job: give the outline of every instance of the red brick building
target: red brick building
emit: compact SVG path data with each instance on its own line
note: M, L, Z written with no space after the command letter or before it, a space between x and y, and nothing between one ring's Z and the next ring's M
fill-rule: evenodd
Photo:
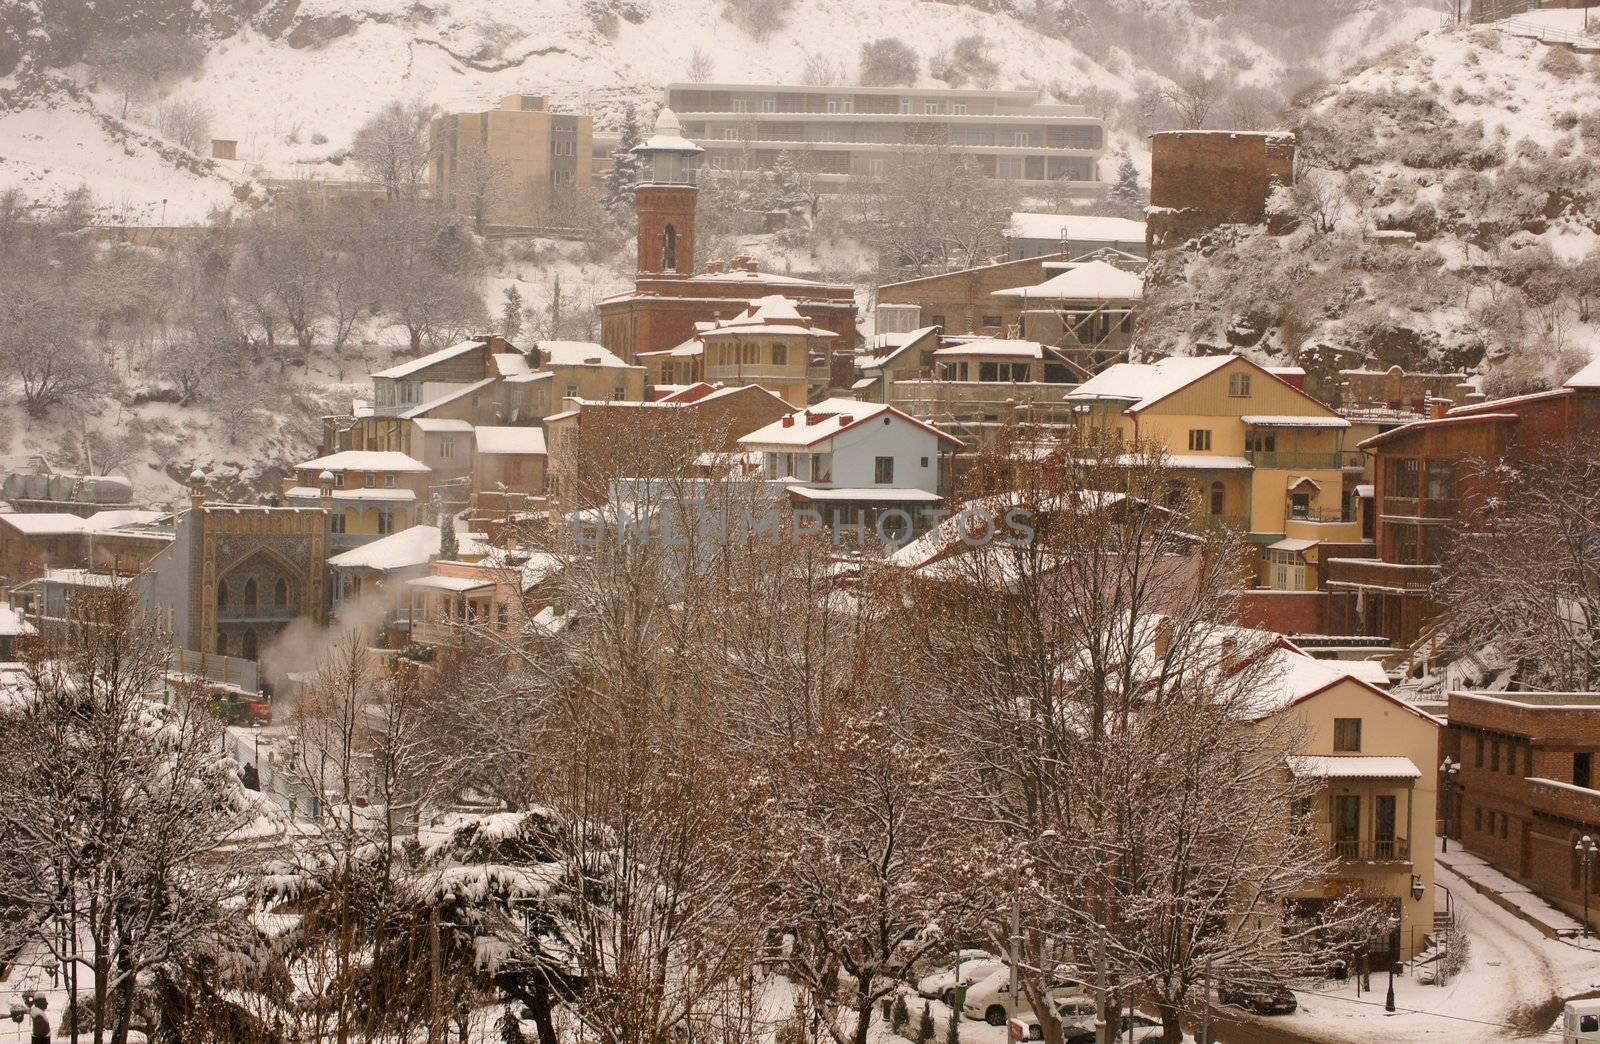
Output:
M1483 467L1521 454L1548 451L1552 444L1600 430L1600 364L1591 364L1556 390L1456 407L1437 417L1406 424L1363 441L1359 447L1374 457L1375 558L1330 558L1325 564L1330 600L1330 629L1337 634L1383 634L1402 647L1412 645L1438 610L1428 593L1436 580L1449 526L1475 509L1494 488L1492 471Z
M1577 917L1583 904L1581 867L1572 844L1585 834L1600 840L1600 793L1595 763L1600 760L1600 693L1452 692L1449 697L1449 727L1445 742L1446 754L1460 764L1448 813L1450 835L1501 871ZM1600 866L1592 866L1589 906L1600 910Z
M776 294L789 298L812 325L836 334L834 351L852 354L856 341L856 310L854 288L759 271L748 256L708 264L704 272L695 273L696 165L701 149L681 136L681 130L670 110L663 110L652 136L635 149L642 159L642 180L635 193L638 222L637 274L635 289L606 298L598 304L602 345L632 365L639 353L672 349L696 336L696 323L730 319L746 310L754 299Z

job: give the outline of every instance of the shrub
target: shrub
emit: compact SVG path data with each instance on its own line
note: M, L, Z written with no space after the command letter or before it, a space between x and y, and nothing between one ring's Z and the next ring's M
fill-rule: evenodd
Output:
M930 75L954 87L961 87L970 83L980 87L990 87L998 73L1000 67L988 54L988 43L981 34L970 34L957 40L953 46L930 59L929 66Z
M909 1026L910 1019L909 1011L903 993L897 993L891 1009L891 1029L898 1034Z
M162 136L199 155L205 155L211 138L212 111L201 102L177 99L162 103L157 112L157 127Z
M724 0L723 16L754 39L762 40L784 25L794 0Z
M1560 79L1570 79L1583 73L1583 65L1571 49L1564 46L1551 46L1538 65L1541 70Z
M895 37L887 37L867 42L861 46L858 79L861 85L875 87L910 86L915 84L920 61L917 52L902 40Z

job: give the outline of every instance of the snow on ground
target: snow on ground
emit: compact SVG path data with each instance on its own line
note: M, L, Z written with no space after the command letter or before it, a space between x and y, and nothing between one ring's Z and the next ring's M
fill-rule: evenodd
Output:
M0 191L16 188L32 201L56 202L87 183L110 223L159 224L201 224L212 209L233 205L235 185L219 173L206 175L179 167L163 156L145 136L133 130L119 141L86 102L58 98L52 106L0 111Z
M1396 979L1397 1012L1391 1015L1384 1010L1386 977L1372 975L1373 992L1356 999L1353 983L1340 984L1337 990L1299 993L1300 1011L1271 1021L1302 1033L1348 1044L1392 1044L1396 1041L1460 1044L1497 1044L1520 1035L1537 1010L1541 1029L1555 1016L1556 1000L1600 991L1600 963L1594 952L1551 939L1481 895L1443 866L1436 866L1437 882L1450 891L1472 945L1467 968L1443 987L1421 984L1408 975Z

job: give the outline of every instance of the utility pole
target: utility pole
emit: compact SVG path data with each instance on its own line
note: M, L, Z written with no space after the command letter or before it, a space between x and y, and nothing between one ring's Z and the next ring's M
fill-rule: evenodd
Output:
M1019 996L1019 967L1021 934L1020 927L1021 914L1020 905L1020 893L1014 890L1011 907L1011 927L1009 941L1009 966L1010 1016L1019 1014L1018 1000Z
M1201 1029L1198 1038L1198 1044L1210 1044L1211 1001L1212 957L1208 954L1203 975L1203 1003Z

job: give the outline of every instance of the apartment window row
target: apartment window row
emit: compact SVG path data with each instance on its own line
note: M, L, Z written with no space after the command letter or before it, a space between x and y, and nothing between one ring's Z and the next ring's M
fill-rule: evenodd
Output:
M1453 460L1422 460L1415 458L1398 458L1388 461L1385 493L1389 496L1414 499L1421 495L1430 501L1452 501L1455 496L1455 468Z
M1408 523L1386 522L1394 562L1398 564L1423 565L1438 565L1444 560L1449 533L1445 526Z
M1476 806L1474 812L1474 828L1476 832L1507 839L1509 835L1508 817L1505 813L1492 810L1486 810L1481 806Z
M734 345L717 345L714 349L714 358L707 360L713 365L758 365L769 361L774 367L783 367L787 365L787 345L780 343L771 345L769 351L763 351L764 346L756 342L745 342Z
M559 132L551 139L551 155L562 157L574 157L576 153L576 141L570 132L563 134Z
M1523 776L1533 776L1533 753L1531 745L1477 735L1475 739L1474 767L1492 772L1504 772L1509 775L1517 775L1518 753L1520 749Z

